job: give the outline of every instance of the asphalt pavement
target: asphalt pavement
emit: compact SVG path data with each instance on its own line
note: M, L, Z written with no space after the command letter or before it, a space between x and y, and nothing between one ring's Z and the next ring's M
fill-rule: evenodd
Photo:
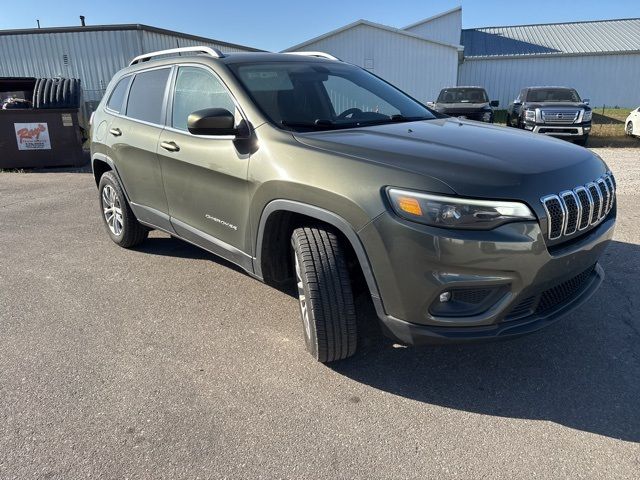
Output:
M101 223L94 180L89 173L0 173L0 479L358 478L523 478L638 479L640 466L640 149L598 149L618 178L619 221L614 241L601 261L607 275L601 290L587 303L560 322L536 334L506 342L465 346L406 348L372 335L355 358L330 366L315 363L304 351L297 301L289 295L260 283L219 258L156 231L138 250L123 250L111 242Z

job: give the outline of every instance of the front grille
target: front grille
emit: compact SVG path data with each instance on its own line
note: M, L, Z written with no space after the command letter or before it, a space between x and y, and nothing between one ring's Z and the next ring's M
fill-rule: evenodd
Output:
M511 310L505 319L507 321L514 320L531 314L537 298L536 296L532 296L524 299L517 304Z
M575 123L578 119L580 115L581 111L580 109L542 109L540 112L543 123L548 124L571 124Z
M472 289L463 289L453 290L452 295L452 300L466 303L475 304L479 304L483 302L487 297L494 289L484 288L476 288Z
M554 194L545 196L541 200L547 215L548 231L547 233L549 240L555 240L565 236L570 236L589 227L597 224L604 219L611 210L615 201L615 180L611 172L607 172L604 176L583 186L578 186L572 190L563 191L558 195Z
M578 275L558 285L547 290L542 293L538 304L535 311L536 314L545 314L571 299L575 297L582 289L585 283L589 278L595 267L595 264L586 270Z
M585 285L595 268L595 264L569 280L562 283L533 296L527 297L516 304L504 318L505 322L512 321L527 317L533 314L544 315L549 313L574 298L583 291Z

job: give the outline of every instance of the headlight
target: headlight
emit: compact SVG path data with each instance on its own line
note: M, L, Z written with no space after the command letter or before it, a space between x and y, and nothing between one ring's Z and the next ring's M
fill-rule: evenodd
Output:
M388 194L395 213L405 219L437 227L463 229L477 229L488 230L509 222L528 220L536 220L533 212L524 204L516 202L469 199L429 194L390 188Z
M525 110L525 120L534 122L536 117L536 113L535 110Z
M592 119L592 110L585 110L583 116L583 122L591 121Z
M491 120L491 112L488 111L484 113L482 118L484 122L490 122Z

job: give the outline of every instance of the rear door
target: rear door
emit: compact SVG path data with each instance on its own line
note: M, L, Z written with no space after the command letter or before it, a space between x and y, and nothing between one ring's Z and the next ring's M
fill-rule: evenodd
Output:
M134 75L128 90L128 94L121 113L114 116L107 134L107 142L115 164L128 195L135 213L139 219L163 228L168 228L168 209L158 157L156 152L165 117L165 111L171 67L163 67L139 72Z
M187 119L190 113L207 108L224 108L235 114L237 125L242 119L241 113L233 97L218 76L209 67L188 64L179 66L176 70L166 127L161 135L157 152L161 162L165 189L171 221L176 232L186 239L244 265L248 258L241 250L248 251L245 241L248 224L248 188L247 181L249 154L241 141L236 141L233 136L207 136L193 135L187 131Z

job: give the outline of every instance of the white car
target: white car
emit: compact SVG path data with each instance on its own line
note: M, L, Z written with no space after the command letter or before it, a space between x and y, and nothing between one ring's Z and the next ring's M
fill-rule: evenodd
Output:
M631 112L627 118L625 122L625 133L630 136L640 136L640 106Z

